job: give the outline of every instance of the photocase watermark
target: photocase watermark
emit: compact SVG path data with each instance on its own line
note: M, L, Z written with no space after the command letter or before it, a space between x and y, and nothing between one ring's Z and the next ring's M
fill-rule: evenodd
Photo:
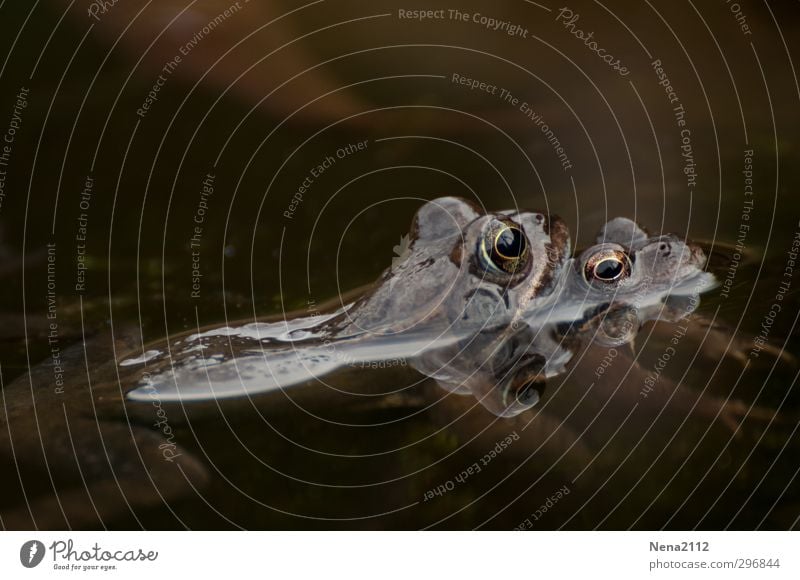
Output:
M640 391L640 396L645 399L654 391L655 387L668 364L673 358L677 352L676 348L688 332L689 324L687 321L682 325L675 320L675 327L669 342L655 363L653 369L645 378L643 382L643 387ZM700 299L700 293L705 282L701 280L695 286L692 292L687 295L687 299L684 307L684 314L677 319L682 320L697 309Z
M42 561L45 555L46 551L44 544L37 540L28 540L20 547L20 561L23 566L27 568L33 568L39 565Z
M618 351L612 347L607 352L595 370L595 377L599 378L605 374L606 370L610 368L614 360L618 355Z
M330 355L338 358L338 360L346 364L351 364L357 361L356 359L349 355L340 353L338 350L334 339L326 336L323 339L320 346ZM316 302L312 297L307 300L307 305L306 310L309 317L312 320L323 317L323 315L318 308Z
M783 301L791 287L793 276L800 252L800 230L797 230L786 252L787 257L777 290L767 314L762 318L761 329L754 339L752 348L749 354L750 358L758 358L761 352L767 344L770 333L776 319L783 308ZM800 228L800 222L797 227Z
M86 272L88 268L87 264L86 245L88 234L88 228L89 212L94 186L94 179L88 174L85 180L84 186L79 196L79 208L80 212L77 219L77 228L75 236L76 248L76 254L75 291L82 294L86 289Z
M463 470L453 478L425 492L423 496L423 501L428 501L444 495L448 492L453 490L459 485L463 484L471 477L481 472L483 468L487 467L491 461L501 454L511 445L520 439L519 435L515 430L505 438L495 443L494 447L475 462Z
M478 12L469 12L453 8L449 9L417 9L413 10L403 9L398 9L397 16L399 20L425 21L430 20L448 20L476 24L490 31L497 32L502 32L511 37L529 38L529 30L523 26L506 20L497 19Z
M156 422L152 426L160 431L164 438L164 441L158 445L163 457L167 461L172 462L178 457L182 455L177 449L174 431L169 423L167 414L159 397L158 391L151 381L149 373L145 372L142 376L141 382L143 383L142 390L147 391L151 399L152 404L155 409Z
M644 380L644 385L640 392L641 398L646 398L654 389L668 363L676 355L676 347L688 331L688 324L682 326L678 323L671 337L669 345L663 351L655 363L653 369Z
M97 0L88 5L87 12L88 16L98 22L100 21L102 16L108 13L120 0Z
M141 548L113 548L107 549L96 542L88 547L77 547L72 539L54 541L47 547L41 541L31 540L24 542L21 547L19 555L21 565L27 568L34 568L42 563L49 551L51 558L53 570L74 571L107 571L118 570L118 563L147 562L152 562L158 559L159 552L154 550L145 550Z
M295 191L286 209L283 213L284 218L291 220L301 204L304 200L304 197L315 181L336 164L338 160L342 160L354 154L366 150L369 144L369 140L363 140L355 143L351 143L339 148L332 154L327 155L312 168L309 171Z
M56 288L56 277L57 247L55 242L51 242L46 245L46 317L48 321L48 329L47 340L50 351L50 362L53 372L55 394L60 395L64 393L64 370L60 347L58 317L58 310Z
M191 285L190 298L195 299L199 299L201 295L201 283L203 275L202 271L201 250L201 244L206 220L209 209L209 200L213 195L214 191L215 175L209 172L206 175L201 185L198 202L192 219L193 227L192 234L189 241L189 247L191 254Z
M158 558L160 552L153 550L145 550L141 548L105 549L96 542L88 548L76 547L72 539L65 540L57 540L51 543L49 550L52 555L53 570L86 571L107 571L116 570L118 563L129 562L152 562Z
M594 38L594 32L585 32L577 27L576 25L580 18L580 14L567 7L563 7L558 12L555 17L556 22L560 22L564 28L579 40L581 40L588 49L593 52L605 63L613 70L623 77L629 76L630 71L622 63L620 59L607 52L607 50L601 47Z
M324 351L324 353L343 365L355 368L376 370L397 367L404 367L409 365L408 359L404 357L398 357L386 358L375 360L368 360L357 358L346 352L342 352L338 349L335 338L324 336L318 346ZM309 298L307 302L306 312L312 321L323 316L317 306L316 302L313 298Z
M203 26L200 30L196 31L192 38L178 48L178 54L164 64L159 74L136 113L143 120L158 100L161 91L166 84L168 79L178 68L184 59L206 38L219 26L229 18L243 9L242 4L246 4L248 0L235 2Z
M28 107L29 88L21 87L17 95L15 104L12 111L12 115L0 144L0 213L2 210L6 195L6 189L7 169L11 159L13 148L17 133L21 128L24 109Z
M742 172L744 179L743 202L737 238L725 278L722 282L721 297L728 298L731 289L745 248L745 242L750 229L749 223L754 205L753 172L753 163L754 149L749 149L744 151L744 163Z
M470 78L459 73L452 73L449 78L452 83L495 96L504 103L516 109L541 131L557 156L563 170L567 171L572 168L572 164L564 148L552 129L542 116L526 101L515 95L507 89L482 80Z
M407 259L411 254L411 242L409 234L401 236L399 243L393 247L392 268L396 267Z
M515 526L514 531L520 531L532 529L535 521L537 521L550 510L562 499L571 492L567 484L558 489L555 493L551 495L529 516L516 527Z
M638 289L628 300L627 312L632 315L622 319L622 324L614 324L615 338L624 337L629 337L628 343L639 329L640 321L640 304L650 291L653 281L651 276L647 275L643 277ZM598 365L595 370L595 379L601 378L612 365L617 357L619 353L616 348L610 347L607 352ZM597 332L602 335L607 334L602 323Z
M725 0L725 2L729 7L730 11L734 17L740 29L740 32L745 36L751 36L752 32L747 21L746 16L743 11L740 4L731 0Z
M404 367L408 365L407 361L408 360L402 357L393 358L374 361L352 361L348 363L348 365L355 368L372 369L383 369L395 367Z
M657 77L659 85L663 87L669 102L673 107L673 114L679 133L681 143L680 148L683 161L683 172L686 178L686 186L691 191L697 186L697 178L696 165L691 137L692 134L690 129L687 125L685 109L678 96L664 68L660 59L656 59L651 62L651 66Z

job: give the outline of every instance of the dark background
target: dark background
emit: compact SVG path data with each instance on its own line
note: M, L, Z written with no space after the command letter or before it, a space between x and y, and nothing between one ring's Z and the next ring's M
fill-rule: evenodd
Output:
M728 2L571 2L577 24L632 71L625 78L614 72L555 19L561 5L520 1L459 3L458 9L518 24L528 30L527 39L452 19L417 22L398 18L398 9L450 9L451 4L376 2L247 2L199 42L168 77L144 119L136 114L166 62L230 4L218 1L119 2L94 20L87 1L10 1L0 4L0 132L6 130L21 86L31 90L11 155L0 216L0 356L7 401L36 395L9 384L49 357L46 243L56 243L57 317L61 349L114 334L142 343L202 325L304 308L370 282L391 262L392 252L422 200L450 194L475 199L488 208L535 207L562 215L577 245L586 245L609 216L629 216L653 231L676 232L730 258L742 223L744 150L754 149L754 197L743 256L727 299L717 291L703 300L703 314L717 315L739 343L752 345L776 292L800 218L797 165L800 103L796 66L800 12L797 2L739 2L751 34L743 33ZM775 366L761 359L736 384L736 398L781 410L781 422L746 420L737 436L703 418L661 423L644 438L613 436L615 420L601 414L577 446L505 425L451 410L410 415L381 405L340 411L357 424L391 423L372 428L334 428L292 405L270 410L269 420L239 411L182 428L182 443L215 465L208 486L170 504L123 512L106 523L113 527L496 527L515 528L565 484L574 490L535 527L626 527L789 528L799 525L795 376L788 355ZM450 82L454 72L505 88L543 116L573 162L566 172L539 127L500 98ZM686 111L698 176L697 187L687 188L674 114L650 64L660 59ZM713 380L728 395L742 364L730 355L715 376L716 359L691 360L688 349L675 377L699 389ZM483 472L434 501L411 505L478 459L514 428L523 438ZM216 175L202 236L202 294L192 299L190 236L205 174ZM80 196L87 174L95 179L88 219L86 290L76 293L76 241ZM797 278L769 334L771 343L797 354ZM368 148L338 161L315 180L290 221L282 215L310 170L341 147L365 140ZM553 402L553 416L562 421L576 404L586 381L575 376ZM341 378L366 387L419 379L381 371ZM17 486L10 463L0 467L0 488ZM318 454L305 447L349 455L384 454L362 459ZM78 363L67 368L68 380L80 382L83 371Z

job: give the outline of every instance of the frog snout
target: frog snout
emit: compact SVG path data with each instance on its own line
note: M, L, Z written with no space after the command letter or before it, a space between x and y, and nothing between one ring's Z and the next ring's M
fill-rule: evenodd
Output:
M684 242L676 239L670 240L662 240L659 244L658 248L659 254L663 259L677 260L677 263L696 268L703 269L706 263L706 255L699 245Z
M705 253L700 246L691 244L688 246L690 254L689 262L693 265L701 269L705 267L707 259Z

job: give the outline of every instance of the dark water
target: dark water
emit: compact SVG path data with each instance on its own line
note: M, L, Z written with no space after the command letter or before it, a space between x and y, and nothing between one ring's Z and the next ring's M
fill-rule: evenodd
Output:
M594 364L577 365L576 372L549 387L542 412L506 422L449 396L407 368L355 369L334 378L344 388L379 394L416 382L413 397L342 398L310 385L292 402L168 411L179 443L206 466L207 481L164 501L112 502L103 521L108 527L277 528L513 528L527 523L536 528L797 528L800 512L796 372L799 269L791 249L800 226L798 155L797 8L789 4L714 3L571 3L572 16L547 2L460 3L465 19L432 2L430 19L402 18L399 11L423 8L387 2L256 3L196 2L133 3L122 0L94 19L89 2L53 2L1 4L0 130L9 136L0 210L2 372L6 405L29 409L30 429L12 434L17 446L37 442L32 396L51 397L64 379L67 399L84 387L86 371L113 361L110 334L134 348L167 335L210 324L307 309L374 280L389 263L421 202L444 194L472 198L490 209L537 208L562 215L580 247L612 216L631 216L651 231L674 232L706 244L723 286L703 299L702 316L715 319L727 341L715 352L701 332L682 341L664 374L687 389L780 411L765 417L747 417L738 429L666 403L629 412L643 382L639 379L592 389ZM8 514L61 488L57 470L50 484L4 446L0 486ZM665 328L636 344L644 374L653 369L675 329ZM27 370L63 352L63 378L48 371L27 382ZM94 429L94 410L71 402L74 429ZM99 388L116 388L114 371L99 371ZM754 337L761 334L776 351L754 354ZM75 452L102 462L99 447ZM73 520L75 527L101 525L90 517ZM101 419L104 424L126 422L121 412ZM593 48L620 60L616 71ZM137 415L130 420L148 430L151 419ZM596 46L575 37L593 30ZM37 525L66 525L42 516Z

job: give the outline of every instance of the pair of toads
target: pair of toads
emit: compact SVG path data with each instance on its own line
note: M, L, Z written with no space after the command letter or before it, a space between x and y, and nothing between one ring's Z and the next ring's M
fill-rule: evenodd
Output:
M369 399L357 369L403 361L454 394L472 394L477 401L438 391L439 401L422 403L433 414L468 406L471 414L500 438L533 422L551 435L526 435L533 446L559 432L564 448L578 450L578 431L592 429L602 443L631 416L627 404L607 405L624 383L622 400L648 408L640 414L647 423L667 402L738 429L737 419L763 411L738 401L698 393L662 379L657 387L659 396L639 397L642 375L633 380L635 363L604 366L601 357L630 343L646 321L662 321L687 333L684 321L698 305L699 295L717 285L701 249L673 235L650 236L629 219L615 217L600 230L595 244L573 256L568 229L556 215L516 210L489 213L458 198L439 198L422 205L413 220L410 245L365 294L331 312L203 329L139 347L116 335L111 353L100 344L80 344L63 352L62 359L71 370L62 389L52 389L53 366L42 363L2 389L5 426L0 432L0 459L17 467L7 481L0 518L6 528L97 526L141 507L156 506L190 495L209 483L210 468L186 437L175 435L189 416L244 401L259 413L258 438L265 438L263 412L304 432L315 422L296 424L298 415L283 399L333 412ZM541 405L536 412L521 414L538 403L547 382L574 372L578 390L555 394L550 400L567 400L574 429ZM405 409L416 406L413 387L378 397ZM611 413L603 421L592 405L582 412L584 398ZM280 439L280 448L292 458L295 447ZM594 368L606 370L595 386ZM324 418L326 426L346 425Z
M419 209L413 221L410 247L382 275L368 294L330 314L300 317L273 323L256 322L236 327L213 328L149 350L142 356L125 360L121 364L146 366L148 373L127 396L130 401L149 400L155 393L161 401L209 399L249 395L290 387L327 374L342 366L400 359L454 393L472 394L495 415L510 417L530 408L540 400L546 380L562 374L582 343L590 340L612 348L632 342L642 324L651 320L677 321L690 315L699 303L699 295L717 285L713 274L704 271L706 259L701 249L672 235L650 236L628 218L611 219L597 235L596 243L573 258L568 228L559 217L537 212L509 210L490 214L461 198L445 197L428 202Z

